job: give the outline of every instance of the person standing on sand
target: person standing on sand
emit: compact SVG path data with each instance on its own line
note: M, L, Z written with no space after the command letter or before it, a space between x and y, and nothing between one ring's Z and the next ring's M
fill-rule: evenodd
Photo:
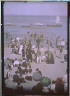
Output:
M39 48L37 51L37 63L40 61L41 64L41 52Z
M38 49L39 49L40 41L39 36L38 39L36 41Z
M50 47L52 48L53 47L52 44L52 39L48 42L50 42Z
M21 43L19 49L19 54L22 55L22 53L23 45Z
M22 52L22 58L26 57L25 56L25 52L23 47Z
M14 62L14 66L17 65L18 67L19 64L19 60L18 62L17 57Z
M31 41L29 40L28 46L31 50L32 44L31 46Z
M28 46L26 52L27 57L27 61L31 60L32 63L32 51Z
M27 42L27 38L25 36L24 38L24 42L26 45Z
M60 45L59 49L60 51L60 58L62 58L63 47Z

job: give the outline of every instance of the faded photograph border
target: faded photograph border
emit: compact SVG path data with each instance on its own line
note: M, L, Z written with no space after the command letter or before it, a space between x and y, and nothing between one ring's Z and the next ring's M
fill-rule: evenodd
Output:
M3 18L2 18L2 48L3 48L2 50L2 64L3 64L3 66L2 66L2 75L3 77L2 80L3 82L2 82L2 88L3 88L2 92L4 92L4 89L3 86L4 86L4 21L3 20L4 20L4 14L3 14L4 12L3 12L4 10L2 10L2 16L3 16ZM69 46L69 42L68 41L69 41L69 37L68 37L69 36L69 31L68 28L67 28L67 31L68 32L67 35L68 35L67 37L68 37L67 42ZM67 14L68 15L68 19L67 22L68 22L67 25L67 27L69 22L68 21L69 20L69 15ZM69 48L67 48L67 51L69 55ZM3 4L4 2L1 2L2 3L2 8L3 8ZM67 66L69 68L69 64L67 64ZM27 95L27 92L25 94L22 95ZM69 83L69 78L68 78L68 83ZM38 95L43 95L39 93ZM29 96L31 93L28 93ZM68 61L69 61L69 57L68 57ZM68 73L68 77L69 77L69 73ZM44 95L46 95L45 93ZM17 94L20 95L20 94ZM48 94L51 95L51 94ZM58 94L55 94L58 95ZM69 63L67 62L67 63ZM69 93L69 92L67 94ZM68 70L69 70L69 69ZM69 86L68 86L69 87ZM69 88L68 89L69 89ZM3 93L4 94L4 93ZM13 94L14 95L14 94ZM33 94L32 94L33 95ZM63 95L63 94L62 95Z

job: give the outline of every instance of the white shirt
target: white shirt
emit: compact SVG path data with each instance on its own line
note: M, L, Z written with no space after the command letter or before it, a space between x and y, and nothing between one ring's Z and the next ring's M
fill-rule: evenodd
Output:
M64 90L66 93L67 89L67 74L65 74L63 78L64 84Z
M55 91L55 84L51 84L51 90Z
M14 65L18 64L17 65L20 63L19 62L17 59L15 62L14 60Z
M65 74L63 78L63 80L66 84L67 82L67 74Z
M65 46L65 41L62 41L61 44L63 46Z

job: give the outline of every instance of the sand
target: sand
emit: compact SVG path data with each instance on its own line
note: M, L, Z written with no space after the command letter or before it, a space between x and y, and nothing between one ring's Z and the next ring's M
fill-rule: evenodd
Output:
M59 50L56 50L56 56L53 51L55 62L54 60L54 64L46 64L46 63L44 60L42 63L38 63L38 64L34 62L31 63L32 71L33 72L29 74L32 76L35 71L36 73L36 68L39 68L42 73L43 78L44 76L47 77L48 77L52 80L50 81L58 79L56 78L58 77L63 78L63 77L66 73L67 66L67 62L64 62L64 57L63 59L64 54L68 53L67 52L65 49L62 54L62 58L58 58L59 56ZM12 53L12 49L7 47L5 48L4 49L4 59L10 58L11 59L15 60L15 58L20 59L22 59L22 56L17 54L10 54ZM35 81L34 80L30 81L28 83L28 81L25 83L21 83L20 87L21 86L24 86L22 87L26 90L31 90L33 87L34 86L38 84L39 82L40 81ZM9 89L11 87L12 88L16 88L16 83L13 87L14 82L12 81L10 81L11 77L9 80L9 81L6 82L6 85ZM12 71L10 72L12 76L14 75L16 70L17 70L17 67L13 67ZM6 69L4 71L4 78L6 74L6 73L10 70ZM11 85L12 86L9 85L10 83ZM63 61L62 63L60 62Z
M38 68L41 70L43 76L49 77L51 79L56 79L58 77L63 77L66 72L67 66L67 62L64 62L64 59L63 57L65 53L67 53L66 49L65 51L64 49L63 51L62 55L63 53L62 58L58 58L59 54L59 50L56 50L56 52L57 58L54 54L54 60L55 58L54 64L45 64L47 63L43 61L40 65L40 63L37 64L34 62L31 63L32 71L32 75L35 71L37 67ZM11 54L12 50L11 48L6 47L4 50L4 57L5 59L10 58L11 60L11 58L15 60L15 58L20 59L22 59L22 56L17 54ZM62 60L63 62L61 62Z

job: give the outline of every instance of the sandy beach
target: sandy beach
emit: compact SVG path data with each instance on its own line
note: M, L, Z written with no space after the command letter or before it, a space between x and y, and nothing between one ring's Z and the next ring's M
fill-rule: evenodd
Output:
M38 63L33 62L31 63L32 71L31 76L36 70L36 68L39 68L42 73L43 78L44 77L48 77L52 80L56 80L57 77L63 78L64 74L65 75L67 67L67 62L64 62L64 54L68 53L65 51L67 50L63 50L63 54L62 58L58 58L59 54L59 50L56 51L56 57L54 54L54 60L55 58L54 64L45 64L47 63L43 61L43 62L36 64ZM16 59L14 58L22 59L22 56L17 54L13 54L12 52L12 48L10 48L6 47L5 49L4 47L4 59L11 58L14 60ZM31 81L28 83L22 84L25 86L25 90L26 88L30 88L28 87L29 85L31 89L33 86L34 85L38 83L34 81L34 84L33 81ZM15 67L14 71L11 72L11 73L13 76L16 69Z

